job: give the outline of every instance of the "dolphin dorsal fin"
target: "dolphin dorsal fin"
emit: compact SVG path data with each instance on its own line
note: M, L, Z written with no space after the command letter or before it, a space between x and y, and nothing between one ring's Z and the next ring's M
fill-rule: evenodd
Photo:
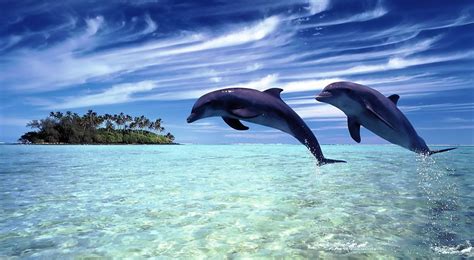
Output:
M360 132L360 125L357 120L353 117L348 117L348 127L350 134L354 141L355 141L358 143L362 142L361 141Z
M396 94L392 94L394 95L391 95L387 98L390 99L396 106L398 101L400 97L400 96Z
M271 95L280 99L281 99L280 94L283 90L284 89L278 88L272 88L268 89L264 91L262 91Z
M227 117L222 117L225 122L231 127L234 129L239 130L248 130L249 128L241 123L238 119L235 119Z

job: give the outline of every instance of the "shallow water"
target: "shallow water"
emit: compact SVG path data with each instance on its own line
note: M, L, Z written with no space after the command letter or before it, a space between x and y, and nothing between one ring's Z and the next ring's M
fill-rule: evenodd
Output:
M0 145L0 258L13 256L46 258L93 257L250 257L415 257L474 256L474 184L474 147L460 147L456 150L424 158L396 146L322 146L327 158L348 160L348 164L333 164L318 168L309 152L302 145L215 145L149 146L34 146Z

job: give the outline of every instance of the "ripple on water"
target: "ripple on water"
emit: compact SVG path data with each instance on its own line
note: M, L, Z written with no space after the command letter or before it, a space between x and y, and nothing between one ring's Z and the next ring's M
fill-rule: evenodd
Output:
M0 154L4 160L0 165L0 257L75 258L140 258L149 257L190 258L219 257L239 258L260 257L291 258L297 257L322 258L354 257L359 258L426 258L448 256L473 257L472 252L474 185L473 167L470 163L474 154L474 148L466 147L427 158L420 157L394 146L323 146L328 158L345 159L348 163L316 167L314 159L302 145L222 145L213 146L185 145L181 146L0 146Z

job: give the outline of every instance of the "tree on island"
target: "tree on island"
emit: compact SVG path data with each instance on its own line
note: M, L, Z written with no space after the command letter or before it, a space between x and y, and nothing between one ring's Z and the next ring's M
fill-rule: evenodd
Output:
M174 141L174 137L171 133L163 134L162 120L158 119L152 121L144 116L135 117L122 113L115 115L106 114L100 115L90 109L87 113L81 116L68 110L66 113L56 112L51 112L48 117L38 120L33 120L27 124L27 127L38 130L28 132L21 136L19 140L22 143L45 144L65 143L70 144L172 144Z

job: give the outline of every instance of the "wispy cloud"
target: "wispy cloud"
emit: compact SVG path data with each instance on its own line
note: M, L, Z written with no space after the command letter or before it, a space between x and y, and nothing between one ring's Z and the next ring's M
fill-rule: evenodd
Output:
M360 13L344 17L333 19L329 19L328 21L324 21L313 23L307 23L299 25L299 29L304 29L325 26L330 26L343 24L357 22L363 22L379 18L388 13L388 10L379 2L373 9ZM314 1L315 3L311 5L311 13L314 14L322 11L327 9L328 5L328 1Z
M237 134L226 134L223 136L233 138L254 139L277 139L287 135L288 134L283 133L279 134L258 133L241 133Z
M401 106L399 107L402 111L407 112L432 112L436 111L451 112L470 112L474 111L474 103L438 103L436 104L419 105L407 106Z
M23 126L21 127L27 126L25 125L32 120L29 119L19 118L9 117L0 116L0 125L3 126Z
M94 94L90 94L77 97L68 97L63 101L59 103L47 105L46 109L66 109L84 107L92 107L102 105L108 105L112 104L125 103L134 101L132 95L137 93L150 91L156 87L155 83L151 81L141 81L143 82L120 84L114 86L99 93Z
M153 32L157 29L157 25L152 19L149 14L146 14L145 17L145 21L147 25L147 27L143 31L142 33L144 34L148 34Z
M311 15L314 15L322 12L327 10L330 6L330 1L328 0L309 0L309 6L308 8Z
M469 120L469 119L458 117L450 117L446 118L442 121L449 123L459 123L474 122L474 117Z
M338 124L334 125L328 126L323 126L310 129L313 131L327 131L341 129L347 129L347 125L345 124Z
M0 81L8 88L36 91L48 91L113 77L117 77L124 73L130 73L142 69L158 65L166 67L176 62L169 57L241 45L261 40L275 31L279 23L278 16L270 17L258 23L225 34L221 36L208 38L204 36L194 35L169 39L159 40L140 47L129 46L103 52L87 53L91 48L102 43L101 37L107 34L105 31L98 35L105 22L102 16L85 20L87 25L84 31L62 43L41 51L29 49L12 53L5 64L5 69L0 77ZM148 16L147 20L148 26L143 33L148 33L156 29L156 25ZM27 72L28 78L23 77Z
M407 57L411 55L423 52L433 47L433 44L443 37L439 35L438 36L426 39L419 41L409 41L402 44L396 44L400 45L389 49L377 50L371 51L370 53L362 52L364 53L347 54L335 55L328 57L321 58L313 61L308 61L299 63L298 66L318 65L327 64L347 64L351 62L358 62L362 60L369 61L390 57L393 59L399 59Z
M344 113L340 110L333 106L325 104L316 104L308 106L303 106L294 108L297 113L303 118L305 119L326 118L344 118L346 117Z
M0 25L1 31L12 32L0 37L0 86L9 115L14 100L31 111L47 109L77 109L120 104L135 106L138 102L155 101L158 107L168 100L179 100L183 110L189 110L193 100L206 93L221 88L244 87L262 90L275 87L284 89L282 98L308 122L319 127L334 127L346 120L344 114L335 108L315 101L314 96L328 84L337 81L354 81L376 89L385 95L401 94L400 107L416 119L418 114L431 115L443 113L443 118L451 117L466 120L468 111L474 108L466 102L467 92L472 90L474 53L471 45L472 37L468 32L474 23L473 6L455 3L441 7L422 3L412 6L407 3L380 0L346 3L328 0L262 1L222 1L211 4L193 2L160 4L156 0L128 1L106 3L74 3L65 8L64 3L49 1L31 4L5 13L5 23ZM197 127L187 125L191 132L200 131L215 133L230 128L216 124ZM173 109L170 124L184 124L185 120L177 117ZM426 15L425 6L429 6L431 15ZM454 98L443 99L444 94Z
M416 129L423 130L433 130L437 131L442 130L467 130L474 129L474 125L460 125L456 126L445 126L427 127L419 127Z
M472 58L474 53L472 52L465 53L456 53L448 55L429 56L421 58L407 58L399 57L389 58L387 62L369 65L361 65L355 66L342 70L322 72L320 73L314 73L311 77L341 77L353 75L358 74L364 74L378 72L382 72L392 70L403 69L409 67L443 62L457 60ZM309 77L307 76L301 75L304 77Z
M176 100L195 99L209 92L220 89L225 88L250 88L260 90L262 91L269 88L274 87L276 80L277 82L278 75L272 74L264 77L258 80L248 82L234 85L222 86L211 88L195 90L190 90L167 92L163 93L154 95L150 95L141 99L143 100Z
M325 87L331 83L339 81L344 81L344 79L338 78L328 78L330 79L311 80L297 81L293 81L285 83L280 84L277 86L283 89L284 89L285 93L299 92L312 91L316 91L321 90Z

